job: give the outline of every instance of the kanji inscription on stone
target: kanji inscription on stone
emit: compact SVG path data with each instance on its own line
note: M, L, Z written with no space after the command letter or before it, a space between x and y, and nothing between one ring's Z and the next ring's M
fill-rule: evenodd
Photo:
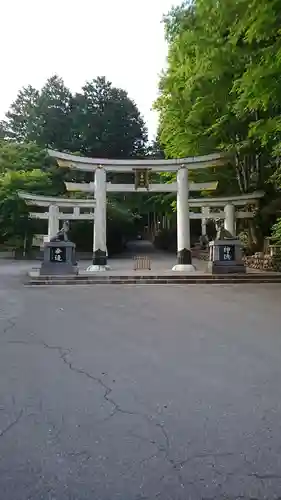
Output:
M234 261L235 259L235 246L233 245L227 245L227 244L219 247L219 260L222 261Z
M50 261L53 262L59 263L62 262L66 262L66 248L57 247L53 247L51 248L50 249Z

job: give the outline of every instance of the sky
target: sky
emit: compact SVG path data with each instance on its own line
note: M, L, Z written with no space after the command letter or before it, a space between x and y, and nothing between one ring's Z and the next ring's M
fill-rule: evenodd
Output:
M157 96L159 76L166 63L167 48L164 38L163 14L167 13L175 2L171 0L24 0L2 0L0 22L1 71L0 86L0 119L4 118L5 113L17 95L19 89L30 84L37 88L41 88L47 78L56 73L63 78L66 85L73 91L79 91L84 82L99 76L105 76L116 86L126 90L130 98L135 101L148 126L150 139L155 135L157 127L157 114L151 110L152 104Z

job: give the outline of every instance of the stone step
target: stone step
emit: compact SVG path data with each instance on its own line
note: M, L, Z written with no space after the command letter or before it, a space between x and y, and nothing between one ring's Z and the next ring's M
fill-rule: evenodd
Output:
M263 283L281 283L281 274L253 273L243 275L209 275L205 274L199 275L169 276L147 276L124 276L103 276L98 275L90 276L42 276L30 279L25 284L34 285L80 285L109 284L155 284L220 284Z
M105 281L114 279L123 280L132 279L136 280L151 279L155 280L160 279L170 280L175 279L179 280L194 279L205 279L209 280L224 279L226 280L230 278L234 280L237 279L249 279L258 280L262 278L271 279L281 279L281 273L263 272L252 272L243 274L239 273L230 273L218 274L200 273L196 272L187 274L174 272L170 274L166 273L153 274L151 273L132 273L124 274L113 272L102 272L98 273L84 273L76 275L63 274L59 275L41 275L31 276L32 279L46 280L53 279L61 279L73 281L94 280L101 280Z

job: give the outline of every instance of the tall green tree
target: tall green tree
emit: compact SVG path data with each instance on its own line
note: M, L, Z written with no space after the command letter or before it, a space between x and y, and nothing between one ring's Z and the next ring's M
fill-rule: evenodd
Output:
M113 87L103 76L85 84L81 93L76 94L74 101L73 119L74 149L82 152L85 156L90 156L114 158L127 158L137 156L144 155L147 139L147 132L144 124L136 105L128 96L124 90Z
M271 151L275 148L279 153L281 138L281 109L280 100L281 84L280 80L281 64L281 47L280 18L281 0L268 0L264 3L257 0L251 0L247 2L243 1L243 16L236 23L232 31L231 37L236 46L248 54L247 62L239 78L234 82L233 89L236 95L235 112L239 118L246 116L250 119L249 128L249 137L259 140L261 145Z
M1 124L6 132L6 136L15 140L18 142L23 141L29 142L34 141L41 147L47 147L61 149L68 149L71 145L71 114L72 96L69 90L64 84L63 80L56 75L48 79L40 92L30 86L20 91L15 102L11 106L7 114L7 121Z
M1 122L1 128L2 132L1 135L10 138L19 142L24 141L35 141L38 137L39 118L38 109L39 91L30 85L20 90L16 99L11 105L9 110L6 115L6 120Z
M71 114L73 97L70 91L65 85L62 79L56 75L55 75L48 79L46 83L41 90L38 102L37 112L38 114L38 128L36 142L42 147L49 147L53 149L64 150L71 149L72 145L72 136L71 132L72 118Z
M1 122L0 131L0 136L20 142L34 142L42 148L48 147L53 149L80 153L87 156L91 156L115 158L127 158L146 154L147 132L143 120L135 103L130 99L125 91L114 87L103 77L86 83L81 92L73 95L65 85L62 79L55 75L48 79L43 88L39 91L30 86L21 90L6 116L6 120Z
M251 8L246 0L235 2L231 0L197 0L192 3L172 11L166 20L166 33L169 46L168 68L162 77L160 83L161 94L155 106L160 112L160 139L168 156L181 156L206 153L218 149L233 153L235 173L240 192L246 192L263 187L271 172L268 168L270 153L268 144L262 141L258 134L253 134L254 126L257 126L259 118L252 107L246 108L242 100L243 93L241 85L258 49L255 45L255 50L248 44L240 22L249 14ZM252 2L252 8L257 7L259 2ZM271 57L276 56L276 52L271 52ZM271 110L267 108L265 113L270 114ZM255 93L254 84L250 92ZM276 1L270 0L267 4Z

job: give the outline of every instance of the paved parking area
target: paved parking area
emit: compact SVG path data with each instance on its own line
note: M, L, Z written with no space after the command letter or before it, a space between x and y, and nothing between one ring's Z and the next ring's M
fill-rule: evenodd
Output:
M151 499L171 500L232 499L272 499L281 497L281 340L280 285L190 286L143 286L41 287L23 287L18 275L25 270L24 264L10 268L0 265L0 498L4 500L138 500Z

